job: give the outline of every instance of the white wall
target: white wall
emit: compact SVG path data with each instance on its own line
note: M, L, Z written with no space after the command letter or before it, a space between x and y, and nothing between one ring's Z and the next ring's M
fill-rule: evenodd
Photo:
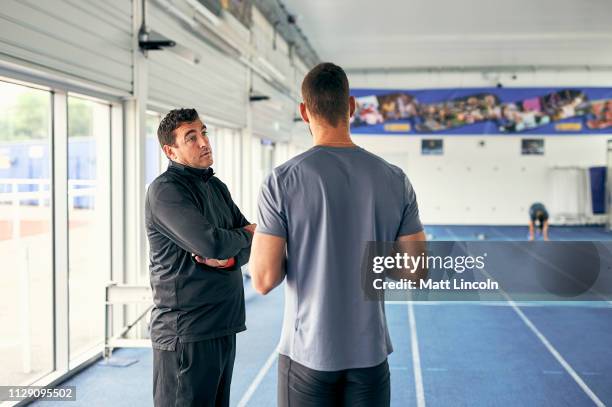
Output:
M520 156L521 138L512 136L444 136L444 154L440 156L421 156L421 136L355 136L356 143L404 169L416 190L423 223L431 224L525 224L529 204L538 201L545 203L554 214L552 166L584 166L605 165L607 136L573 136L545 137L545 156ZM482 140L486 141L483 148L477 144Z
M361 1L299 0L283 0L289 11L298 17L299 25L323 60L335 61L346 67L466 66L491 65L503 66L512 65L607 65L612 64L612 26L610 22L612 3L608 0L517 0L507 1L473 0L468 1L394 0Z
M416 189L423 223L429 224L526 224L529 205L537 200L545 203L550 210L553 224L563 202L553 201L553 179L552 168L556 166L572 166L585 167L606 165L606 142L611 135L578 135L544 136L546 153L542 156L521 156L521 138L534 136L481 135L465 136L461 135L449 136L429 135L385 136L381 135L365 136L355 136L355 141L360 145L404 169ZM480 87L491 86L493 80L506 81L514 86L612 86L612 75L581 73L543 73L517 74L517 80L512 80L509 74L495 75L449 73L432 75L386 74L350 75L351 88L372 88L409 89L447 87ZM444 142L444 154L440 156L421 156L421 142L422 138L442 138ZM566 200L578 199L569 193ZM485 146L479 146L479 141L485 141ZM598 218L586 219L592 222Z

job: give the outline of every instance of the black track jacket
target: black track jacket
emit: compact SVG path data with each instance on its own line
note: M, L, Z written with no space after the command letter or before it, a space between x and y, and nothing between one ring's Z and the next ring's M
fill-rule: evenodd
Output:
M145 225L150 247L150 276L154 305L151 315L151 337L153 347L162 350L175 350L177 340L184 342L194 342L232 334L245 330L245 312L243 282L240 267L248 262L252 235L242 227L249 224L233 201L225 184L215 177L212 168L196 169L171 161L167 170L153 181L147 190L145 206ZM196 262L192 254L215 259L235 258L237 264L227 269L216 269Z

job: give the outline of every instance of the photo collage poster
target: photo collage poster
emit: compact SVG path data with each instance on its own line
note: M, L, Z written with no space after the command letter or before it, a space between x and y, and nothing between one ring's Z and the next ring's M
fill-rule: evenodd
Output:
M351 120L351 131L356 134L551 134L599 134L612 132L612 88L569 88L565 89L531 88L468 88L456 89L407 90L353 89L352 94L356 99L356 110Z

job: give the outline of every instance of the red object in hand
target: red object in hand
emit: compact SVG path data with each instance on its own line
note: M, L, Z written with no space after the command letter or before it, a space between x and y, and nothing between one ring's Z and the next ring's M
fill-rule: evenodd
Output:
M233 267L236 263L234 257L230 258L226 262L223 266L219 265L219 260L206 258L203 258L199 256L194 254L193 256L197 263L204 264L210 267L223 269Z
M219 266L218 268L222 268L223 269L233 267L235 264L236 263L234 257L231 258L227 260L229 261L223 266Z
M255 230L257 225L255 224L250 224L243 227L243 229L244 229L251 234L254 234Z

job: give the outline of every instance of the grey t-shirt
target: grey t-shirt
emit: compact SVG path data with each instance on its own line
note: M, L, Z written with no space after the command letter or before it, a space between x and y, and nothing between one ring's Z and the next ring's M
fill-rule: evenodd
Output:
M395 241L399 236L413 234L422 230L415 193L403 171L359 147L340 148L336 147L316 146L278 167L265 180L260 193L258 207L259 222L257 232L284 237L287 242L287 251L284 319L279 351L293 360L314 370L331 371L374 366L383 362L392 349L387 327L383 302L366 300L361 285L361 262L365 243L369 241Z

